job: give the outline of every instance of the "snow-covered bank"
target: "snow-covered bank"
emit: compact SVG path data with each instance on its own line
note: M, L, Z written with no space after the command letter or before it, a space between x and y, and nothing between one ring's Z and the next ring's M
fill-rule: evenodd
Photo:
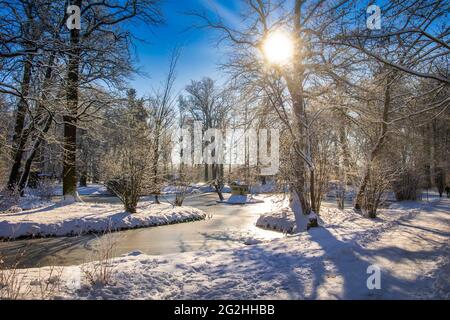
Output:
M256 226L265 229L277 231L290 234L294 232L296 224L294 214L290 208L283 208L276 211L264 214L261 215L256 222Z
M272 209L266 213L260 215L256 222L256 226L265 229L277 231L290 234L308 230L313 223L316 227L318 218L315 213L311 213L310 215L306 216L302 214L300 204L298 199L291 202L286 194L282 195L273 195L266 197L266 201L271 203ZM300 220L296 222L295 216L297 211L297 216L299 216Z
M293 233L296 225L295 220L294 214L292 210L289 205L289 197L287 194L283 194L283 196L277 195L266 197L266 202L271 203L271 210L263 214L258 218L256 222L256 226L261 228L266 229L283 232L284 233Z
M279 195L273 195L265 198L265 201L271 204L271 211L261 215L256 222L256 226L265 229L291 234L296 232L296 223L293 211L289 206L288 196L282 197ZM438 203L441 198L434 198L430 201L408 201L394 202L386 209L378 209L378 219L373 220L367 219L368 223L381 220L385 222L390 221L394 221L406 212L412 214L419 211L423 208ZM352 220L360 215L351 208L340 210L336 208L331 208L322 206L320 214L318 218L319 225L326 227L330 224L342 223L346 219Z
M148 256L137 252L114 259L111 266L114 276L110 284L103 286L90 286L82 272L92 264L65 268L61 278L61 289L53 298L98 299L426 299L433 298L450 299L450 258L449 253L450 225L450 200L444 200L440 203L410 210L391 209L381 213L379 218L372 220L356 215L349 211L330 210L321 216L326 227L315 228L307 232L269 242L224 250L191 252L162 256ZM381 269L381 289L371 289L367 288L368 269L373 264ZM40 269L27 269L19 272L26 272L24 283L31 283L39 274L49 274L50 267ZM73 286L73 279L80 280L79 286Z
M55 236L77 235L94 232L114 231L126 229L161 225L205 219L206 213L198 209L184 206L180 207L173 207L168 204L161 204L157 205L149 202L143 202L139 204L137 213L131 214L123 211L123 206L119 204L78 203L66 204L51 204L41 208L11 213L0 214L0 238L42 237Z

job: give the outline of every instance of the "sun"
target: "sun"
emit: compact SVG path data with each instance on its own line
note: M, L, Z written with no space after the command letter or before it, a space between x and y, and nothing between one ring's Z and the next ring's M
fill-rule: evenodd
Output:
M264 55L268 62L272 64L281 65L285 64L291 60L293 55L294 49L293 41L292 40L288 33L279 30L269 34L263 43L262 50Z

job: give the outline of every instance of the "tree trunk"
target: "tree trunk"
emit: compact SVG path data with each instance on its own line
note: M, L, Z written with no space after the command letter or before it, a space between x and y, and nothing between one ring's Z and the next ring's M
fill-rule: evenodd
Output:
M80 167L79 172L80 172L79 177L79 186L82 187L87 187L88 171L87 169L88 165L88 157L87 150L84 150L85 139L86 131L85 129L79 129L78 131L79 137L79 147L78 147L81 151L81 158L79 163Z
M380 153L383 145L386 138L388 126L387 125L391 101L391 88L392 82L394 77L392 73L386 77L386 82L384 96L384 104L383 111L381 128L379 136L377 141L370 154L366 167L363 178L358 191L354 206L355 210L361 210L363 200L365 191L368 184L373 162Z
M80 187L87 187L87 171L83 169L82 171L81 169L79 184Z
M220 201L224 201L224 197L220 186L216 183L214 183L214 187L216 191L217 195L218 194Z
M26 142L27 142L30 131L28 129L30 128L28 128L23 131L21 136L19 139L19 143L14 147L15 151L13 159L13 163L9 177L8 182L8 189L12 191L17 190L22 159Z
M294 45L293 71L283 75L286 81L287 85L292 101L292 105L294 113L296 136L294 136L296 148L301 151L306 155L306 141L304 133L304 124L306 121L306 115L304 106L303 87L304 67L302 63L302 39L301 35L302 31L301 20L301 11L302 1L296 0L295 2L294 15L294 33L296 37ZM301 213L304 215L309 215L311 208L310 201L306 198L305 185L306 173L305 160L295 150L294 154L296 165L294 169L294 181L292 185L295 194L301 206ZM298 220L298 216L296 216L296 220Z
M267 183L267 177L265 176L261 176L260 179L262 185L266 185Z
M46 122L45 126L42 131L42 134L39 134L36 139L33 146L32 145L32 150L30 154L25 163L23 172L20 181L19 186L19 190L22 196L27 185L30 171L31 170L31 166L35 157L37 151L39 147L43 140L43 135L45 135L48 131L51 125L53 118L52 116L49 116Z
M215 178L214 179L213 185L219 197L220 201L224 201L224 197L222 192L223 186L223 176L222 176L219 174L221 173L216 171L220 171L218 165L213 165L212 170L213 170L212 174L217 177Z
M64 145L63 180L63 191L64 199L66 200L79 201L77 190L76 154L77 148L77 121L78 99L79 73L80 55L81 51L79 46L80 42L80 30L75 28L70 31L70 42L71 48L69 51L68 67L66 92L67 102L67 109L66 113L63 117L64 125ZM70 3L81 7L81 0L75 0Z
M31 127L26 130L26 138L22 139L26 141L31 131L34 131L33 138L32 138L34 142L31 147L30 154L25 162L24 169L21 176L19 184L19 191L22 196L25 188L26 188L32 163L36 155L37 151L41 144L43 139L43 135L47 133L51 125L53 117L50 113L45 119L44 113L46 112L43 106L48 101L46 91L50 84L54 61L55 57L55 53L52 53L50 56L47 67L42 88L41 98L36 109L36 113L35 124ZM36 134L35 126L36 122L38 127L43 125L42 133L38 131Z
M354 206L355 211L356 210L361 210L362 206L362 203L367 185L369 181L371 170L372 159L370 159L366 166L364 173L364 175L357 194L356 199Z
M206 183L209 179L209 169L208 164L204 164L204 179Z
M293 107L295 118L295 129L297 134L296 141L296 148L304 152L306 143L305 142L303 121L306 121L303 102L302 88L296 88L296 84L299 81L295 81L295 83L288 86L293 102ZM293 155L296 159L296 165L293 169L294 173L294 180L293 186L301 204L303 214L309 214L311 210L310 202L308 200L305 195L305 181L306 168L304 159L294 151Z
M212 165L211 163L212 171L212 180L218 179L217 178L217 164L213 163Z
M317 217L314 215L306 214L303 210L304 207L308 207L310 205L306 201L305 196L297 191L294 188L291 192L290 206L295 216L296 230L298 232L306 231L311 227L317 227Z
M154 160L152 166L153 182L154 186L153 187L153 191L155 195L155 202L156 204L160 204L158 193L160 192L159 183L159 179L158 174L159 174L158 170L159 154L159 141L160 133L158 128L155 134L156 134L156 138L155 145L153 150L154 156Z
M343 210L345 206L345 200L347 184L347 175L350 168L350 153L348 149L347 137L344 117L342 117L342 122L339 128L339 142L341 149L340 163L338 169L339 183L338 190L336 190L336 195L338 207L339 209Z
M15 190L18 186L20 168L25 145L28 138L29 131L24 129L26 114L28 105L26 100L29 94L32 71L32 66L34 55L32 54L28 54L23 62L23 73L21 85L21 96L18 103L12 143L12 151L13 165L9 177L7 187L10 190ZM27 18L27 26L24 32L24 48L28 50L33 50L36 38L36 34L34 28L32 9L33 5L31 1L24 7Z
M424 186L426 189L430 189L433 185L432 174L433 164L432 166L433 161L432 144L433 143L432 138L432 127L430 123L429 123L424 127L423 134L422 132L424 139L423 138L423 143L424 165L424 173L425 177L424 179L425 181Z
M223 179L224 175L225 177L224 170L224 164L220 164L219 167L219 174L222 179Z
M14 129L14 133L12 141L13 151L13 164L10 173L7 186L10 191L15 190L19 181L19 173L25 145L29 134L29 130L24 130L25 119L27 110L27 103L26 98L29 93L31 79L33 55L29 55L25 58L21 88L21 97L18 104Z
M318 203L316 197L315 182L315 172L314 170L310 170L310 192L311 210L314 212L319 213L320 208L318 207Z

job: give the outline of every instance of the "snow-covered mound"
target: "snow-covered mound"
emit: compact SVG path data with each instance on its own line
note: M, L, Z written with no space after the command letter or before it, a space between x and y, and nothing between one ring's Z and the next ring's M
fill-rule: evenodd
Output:
M256 222L256 226L264 229L268 229L278 231L285 233L293 233L296 225L295 220L294 214L290 208L282 208L277 211L261 215Z
M206 217L206 213L198 209L184 206L180 207L173 207L168 204L153 204L149 202L143 202L138 207L137 213L131 214L123 211L122 205L118 204L101 204L91 203L53 204L42 208L13 213L0 214L0 238L40 237L55 236L80 235L86 233L112 231L169 224L203 219Z
M265 200L271 203L271 210L264 214L260 215L256 222L256 226L265 229L273 230L291 234L300 231L306 231L312 226L317 226L318 218L316 214L312 212L308 215L303 215L301 212L301 207L298 198L294 196L294 200L292 202L286 194L284 195L276 195L270 196ZM296 214L300 221L296 221Z

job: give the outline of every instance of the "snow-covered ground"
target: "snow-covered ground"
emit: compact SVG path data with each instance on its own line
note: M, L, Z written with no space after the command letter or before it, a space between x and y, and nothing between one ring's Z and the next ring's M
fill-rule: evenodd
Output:
M79 194L80 195L84 196L91 195L110 195L110 194L107 189L103 184L89 184L88 186L84 187L78 187L77 190ZM62 196L62 184L59 184L55 185L53 194L56 196Z
M264 185L260 183L256 183L250 186L250 193L253 194L274 193L279 191L280 188L273 182L270 181ZM184 192L187 194L204 193L215 192L214 187L209 184L203 183L196 183L186 187ZM174 194L180 192L180 188L172 185L168 185L163 188L162 193L165 194ZM223 193L231 193L231 188L229 185L225 185L222 190Z
M204 219L207 214L201 210L190 207L173 207L168 204L154 204L150 202L141 202L138 207L137 213L132 214L124 212L122 204L74 203L70 204L58 203L49 203L45 206L35 209L0 214L0 238L40 237L51 236L78 235L93 232L102 232L161 225Z
M272 195L265 197L266 201L271 203L271 208L270 212L260 215L256 222L256 226L264 229L273 230L285 233L296 233L296 224L294 214L292 210L289 206L289 196L280 197L279 195ZM379 214L384 215L384 219L391 219L388 217L397 217L393 215L394 209L413 210L419 209L425 206L438 202L440 199L436 192L429 195L428 200L420 201L409 201L395 202L390 205L388 209L379 209ZM322 206L318 221L320 225L325 225L337 217L342 217L358 215L352 208L341 210L329 208ZM426 199L423 195L422 199Z
M166 186L162 189L162 193L165 194L174 194L178 193L182 191L186 194L195 194L204 193L215 192L215 190L213 186L209 184L203 183L194 183L196 184L191 184L191 185L182 189L179 187L171 185ZM223 193L229 193L231 192L231 188L227 185L225 185L222 190Z
M264 202L264 200L257 198L251 195L231 195L229 198L223 201L216 201L219 203L229 204L233 205L234 204L251 204L260 203Z
M41 194L42 190L30 188L25 189L25 196L16 198L8 197L3 202L0 194L0 215L3 211L14 212L18 212L48 206L53 203L50 199L54 196L62 196L62 184L55 184L54 186L50 186L44 198ZM91 184L86 187L78 187L77 190L80 196L105 196L110 194L104 185L98 184Z
M114 270L110 284L102 286L90 286L82 272L94 264L66 267L61 274L61 290L52 297L59 298L94 299L407 299L450 298L450 257L449 253L450 225L450 200L444 199L439 203L430 204L412 203L398 204L393 208L380 211L379 218L372 220L362 217L349 210L343 212L336 209L325 209L321 216L324 227L314 228L309 231L264 243L223 250L190 252L163 256L149 256L136 252L114 259L110 267ZM380 289L368 289L367 282L370 275L367 271L372 264L381 271ZM34 284L38 274L49 274L49 267L42 269L30 269L22 270L24 284ZM74 285L74 279L80 280L80 286Z
M17 199L11 199L13 198L8 199L0 205L0 218L4 211L11 212L20 212L24 210L28 210L48 206L54 204L50 200L46 200L34 195L28 195L24 197L17 197Z
M250 192L253 194L274 193L283 191L287 192L288 191L287 186L282 187L277 185L274 181L269 181L265 184L259 183L252 184L250 187Z

